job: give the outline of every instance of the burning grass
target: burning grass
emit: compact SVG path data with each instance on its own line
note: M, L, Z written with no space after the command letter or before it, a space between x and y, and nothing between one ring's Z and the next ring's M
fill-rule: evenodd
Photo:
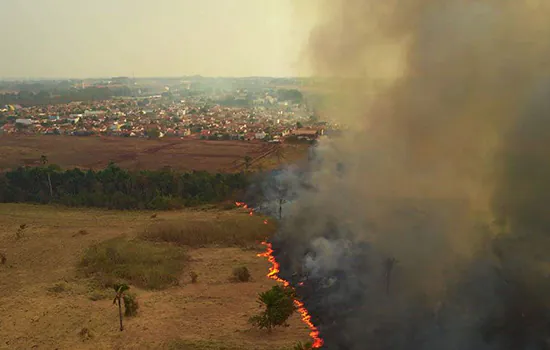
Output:
M94 277L99 282L105 285L113 281L120 280L139 287L156 290L161 289L177 284L188 257L181 248L168 245L156 245L138 240L129 240L119 237L96 244L87 249L80 263L80 268L86 276Z
M312 348L319 348L324 345L324 340L320 337L320 333L316 326L311 322L311 316L303 303L299 300L295 298L293 301L296 309L300 315L303 323L307 325L310 330L310 336L313 342L312 344ZM267 277L281 283L285 287L290 287L290 283L280 277L279 278L280 267L273 254L272 244L267 242L261 243L266 246L266 251L263 253L257 255L260 257L265 257L272 265L269 270Z
M215 220L173 221L157 222L148 226L146 230L142 233L141 237L150 241L174 243L181 246L202 247L211 245L249 247L264 240L272 235L276 228L274 223L264 223L264 219L258 216L251 217L247 215L230 215L232 216L221 217Z

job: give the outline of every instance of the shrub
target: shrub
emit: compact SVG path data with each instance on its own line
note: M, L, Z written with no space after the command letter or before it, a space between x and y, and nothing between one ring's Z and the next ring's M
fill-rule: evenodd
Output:
M16 232L16 238L19 239L23 237L25 229L26 229L27 225L25 224L21 224L18 228Z
M258 301L263 308L264 306L264 311L258 315L252 317L248 320L252 325L260 329L267 329L269 333L275 326L287 326L287 321L291 315L295 312L296 308L294 304L294 299L295 295L293 289L289 287L285 287L278 285L265 292L259 294Z
M237 216L226 216L222 215L218 220L196 220L159 222L151 224L142 234L141 237L147 240L159 242L168 242L183 246L198 247L210 245L234 246L247 247L252 243L264 240L268 237L275 231L275 227L273 223L264 224L263 219L257 215L251 217L247 215Z
M137 300L136 295L132 293L128 293L123 295L123 299L125 311L124 314L127 317L131 317L136 316L139 308L139 304Z
M82 340L83 341L89 340L89 339L93 338L93 336L90 331L89 329L84 327L78 333Z
M1 252L0 253L0 264L5 265L7 261L7 258L5 254Z
M238 282L249 282L251 277L250 273L247 267L245 266L241 266L233 268L232 276L233 274L233 279Z
M82 229L77 232L78 233L73 234L73 237L82 236L88 235L90 233L87 231Z
M66 284L64 283L57 283L51 287L47 288L48 292L53 293L57 293L55 294L66 292L64 291L68 291L68 288Z
M87 249L80 263L80 267L85 276L94 278L100 283L107 285L106 281L121 280L130 284L149 289L162 289L176 284L187 260L187 256L181 248L165 245L155 245L137 240L130 240L120 237L99 243Z
M191 283L197 283L198 275L196 272L192 271L189 274L191 279Z
M110 293L109 293L105 290L93 290L95 291L91 291L88 297L90 300L95 301L101 300L110 299L111 295Z
M303 343L301 342L299 342L293 346L292 350L312 350L312 344L311 342Z

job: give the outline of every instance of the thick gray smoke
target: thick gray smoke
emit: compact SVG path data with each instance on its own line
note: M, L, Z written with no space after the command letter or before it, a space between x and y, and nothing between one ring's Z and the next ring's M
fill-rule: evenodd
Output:
M322 88L333 93L325 115L351 126L341 139L320 142L320 158L303 171L278 175L294 198L286 204L280 230L273 242L284 278L305 284L297 289L318 324L327 349L422 350L550 349L550 202L550 20L550 2L530 0L331 0L314 2L313 6L321 6L319 25L312 34L307 53L313 70L333 83Z

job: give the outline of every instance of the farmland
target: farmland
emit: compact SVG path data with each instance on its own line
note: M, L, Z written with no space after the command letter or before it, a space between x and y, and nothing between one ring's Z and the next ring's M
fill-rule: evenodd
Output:
M284 349L299 341L307 340L307 328L294 316L289 327L276 330L271 334L250 328L247 319L258 312L257 294L271 287L274 282L264 277L270 264L255 255L261 250L257 243L260 238L271 234L275 229L274 223L264 224L263 218L249 215L239 209L222 211L201 209L166 212L112 211L15 204L0 204L0 251L7 259L0 267L0 349L56 348L61 349L255 349ZM99 245L120 252L119 260L137 261L141 252L167 251L166 259L186 256L180 271L162 261L148 267L155 269L156 275L169 275L176 283L163 287L137 283L146 281L145 276L130 286L141 304L137 317L125 319L125 331L118 330L118 312L112 301L114 294L96 274L82 274L82 258L94 252L90 247ZM253 279L246 283L237 283L229 279L234 266L247 266ZM198 282L192 284L188 275L192 270L198 274ZM134 273L146 266L148 259L139 266L129 266ZM119 250L136 243L140 250ZM125 254L136 254L130 260Z
M307 149L305 145L279 145L256 141L222 141L165 139L153 140L117 137L87 137L28 135L0 135L0 146L1 150L0 169L12 168L24 165L38 165L42 155L46 155L50 163L56 164L64 168L102 169L110 162L114 162L121 167L132 170L170 168L181 171L202 170L213 172L239 171L244 169L244 158L248 156L251 160L251 168L259 166L270 168L277 165L281 153L285 154L282 161L291 162L304 157ZM283 151L276 151L280 146Z

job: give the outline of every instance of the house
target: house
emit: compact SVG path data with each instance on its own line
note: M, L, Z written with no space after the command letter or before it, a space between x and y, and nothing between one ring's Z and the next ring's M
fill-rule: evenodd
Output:
M16 119L15 124L19 124L23 125L28 126L33 124L33 121L30 119Z
M292 131L292 135L295 136L297 136L299 138L310 138L315 139L319 136L319 132L316 130L314 129L300 128Z
M105 111L99 110L95 111L88 110L84 111L84 116L88 117L91 116L100 116L106 113Z

